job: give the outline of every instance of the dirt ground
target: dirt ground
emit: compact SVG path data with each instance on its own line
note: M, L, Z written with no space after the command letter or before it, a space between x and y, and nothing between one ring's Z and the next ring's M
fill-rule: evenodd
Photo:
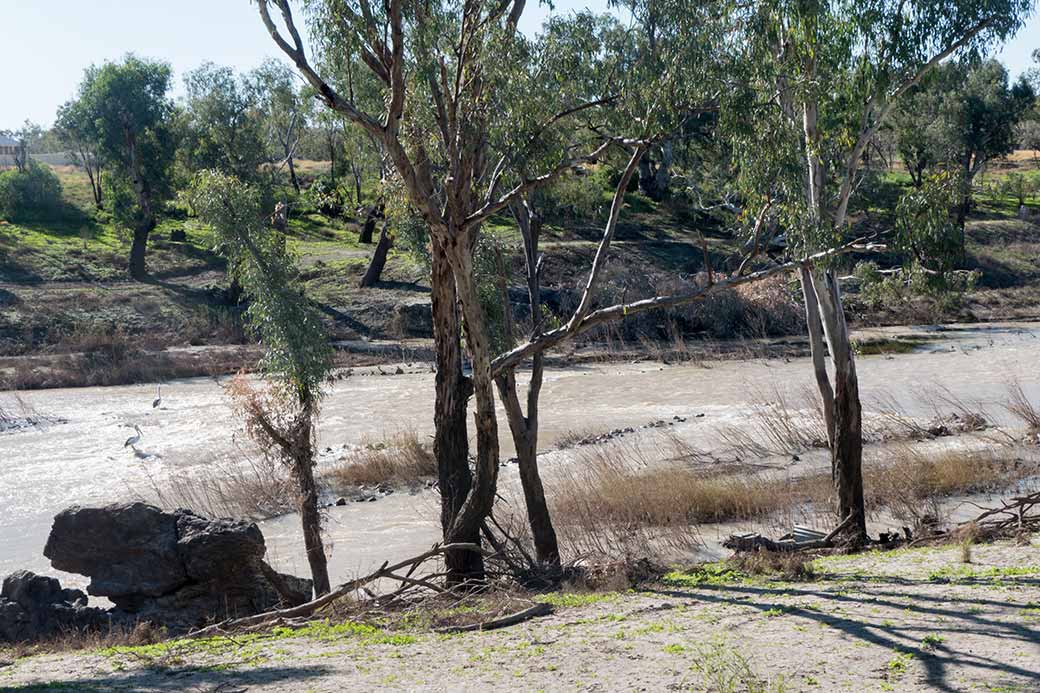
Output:
M670 574L659 584L625 592L545 595L556 608L552 615L499 631L450 635L421 631L383 631L356 625L315 628L304 634L287 631L265 635L11 659L0 650L0 690L276 691L405 690L411 691L558 690L597 691L1040 691L1040 537L1027 546L1004 543L972 547L968 564L960 547L921 548L816 560L812 582L786 582L709 570Z

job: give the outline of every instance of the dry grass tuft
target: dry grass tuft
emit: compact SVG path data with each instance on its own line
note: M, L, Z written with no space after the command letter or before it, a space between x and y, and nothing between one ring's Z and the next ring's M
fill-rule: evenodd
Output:
M432 451L415 432L401 432L385 441L365 445L349 454L343 461L324 475L324 481L337 491L345 489L383 484L402 485L414 485L437 476L437 465Z
M690 549L698 542L696 524L760 520L777 516L785 522L814 513L829 513L834 495L830 473L821 472L795 477L774 473L712 473L686 466L656 463L637 442L617 441L609 445L581 449L574 464L561 471L559 479L550 488L549 502L562 544L574 555L592 555L630 559L634 557L657 557ZM885 450L885 461L865 464L865 489L868 512L888 509L896 518L916 526L938 523L943 515L943 500L955 495L1001 489L1037 473L1036 465L996 457L991 453L956 450L918 451L906 445Z
M102 630L69 630L49 639L27 643L14 643L5 650L0 649L0 654L5 654L14 660L31 656L88 650L97 650L110 647L150 645L163 641L168 637L167 630L148 621L142 621L132 626L114 625Z
M815 578L815 572L813 566L813 556L802 552L777 552L760 550L751 552L742 552L729 559L728 563L741 572L752 575L765 575L778 577L785 580L796 581L807 581Z
M1004 405L1008 412L1027 426L1031 434L1040 434L1040 410L1030 400L1026 394L1020 381L1014 380L1008 383L1008 403Z
M236 457L225 457L207 466L203 475L175 471L161 477L149 473L147 489L141 494L165 509L185 508L207 517L227 517L257 521L295 511L297 507L295 486L290 479L287 469L271 456L250 454L239 447Z

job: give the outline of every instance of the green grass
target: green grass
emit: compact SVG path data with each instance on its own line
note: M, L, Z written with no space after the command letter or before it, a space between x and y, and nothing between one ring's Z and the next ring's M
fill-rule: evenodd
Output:
M930 573L928 579L934 582L949 582L953 583L970 582L976 582L999 583L1007 579L1036 575L1040 574L1040 566L1022 566L977 568L972 565L957 565L945 566Z
M565 592L553 592L536 596L535 601L549 604L556 607L579 607L616 600L620 596L615 592L589 592L585 593Z
M714 586L746 583L752 578L748 574L734 568L726 562L704 563L689 570L677 570L667 573L662 579L667 584L685 587Z
M354 622L332 623L326 620L312 622L298 628L276 627L266 632L237 634L232 637L180 638L147 645L106 647L96 651L100 656L113 659L117 668L133 662L141 662L150 667L163 668L188 665L207 670L223 670L266 661L268 657L262 644L291 639L311 639L326 643L348 641L363 646L383 645L406 646L419 642L415 635L389 632L367 624Z

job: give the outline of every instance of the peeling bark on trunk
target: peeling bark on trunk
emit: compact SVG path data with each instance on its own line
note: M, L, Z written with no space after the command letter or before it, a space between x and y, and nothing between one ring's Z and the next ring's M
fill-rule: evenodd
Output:
M436 356L434 453L438 469L438 484L441 497L441 525L445 543L461 542L480 544L479 530L459 534L453 533L453 524L472 486L472 476L468 461L467 404L472 389L462 370L461 345L461 328L456 302L454 277L444 251L436 240L432 240L432 314ZM457 585L465 582L484 580L485 573L482 554L472 551L449 551L445 557L448 585Z
M862 414L855 365L837 279L832 271L815 274L813 278L822 324L834 370L834 397L833 412L832 475L838 497L838 513L842 522L851 516L855 517L843 534L851 541L858 544L866 539L865 508L863 492L862 463Z
M815 287L811 271L804 265L800 271L808 330L811 356L817 386L821 396L821 407L825 422L829 446L833 447L835 434L834 411L834 395L827 371L823 331Z
M454 233L448 233L449 246L445 248L455 279L455 283L466 327L466 343L472 364L472 381L475 405L474 418L476 431L477 453L470 492L455 517L450 530L451 541L460 541L462 537L472 536L479 533L485 520L491 511L495 497L499 464L499 444L490 348L484 313L479 301L479 296L472 265L471 239Z
M379 241L366 272L359 285L360 288L365 288L373 286L379 282L383 270L387 259L387 255L393 244L392 238L388 231L386 223L380 233Z

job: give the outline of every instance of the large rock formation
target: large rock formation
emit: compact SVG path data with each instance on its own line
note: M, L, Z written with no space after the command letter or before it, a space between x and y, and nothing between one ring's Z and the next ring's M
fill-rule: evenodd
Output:
M311 598L311 581L277 573L263 561L266 548L262 534L256 524L231 520L209 520L184 509L169 513L148 504L137 502L94 508L74 506L57 514L44 551L55 569L89 576L88 594L109 598L116 606L110 613L122 620L150 620L176 630L193 627L214 620L246 615L304 602Z
M109 617L102 609L87 607L87 596L80 590L62 588L58 580L52 577L40 576L29 571L19 570L6 577L0 590L0 641L17 642L52 637L65 631L101 627L109 622Z

